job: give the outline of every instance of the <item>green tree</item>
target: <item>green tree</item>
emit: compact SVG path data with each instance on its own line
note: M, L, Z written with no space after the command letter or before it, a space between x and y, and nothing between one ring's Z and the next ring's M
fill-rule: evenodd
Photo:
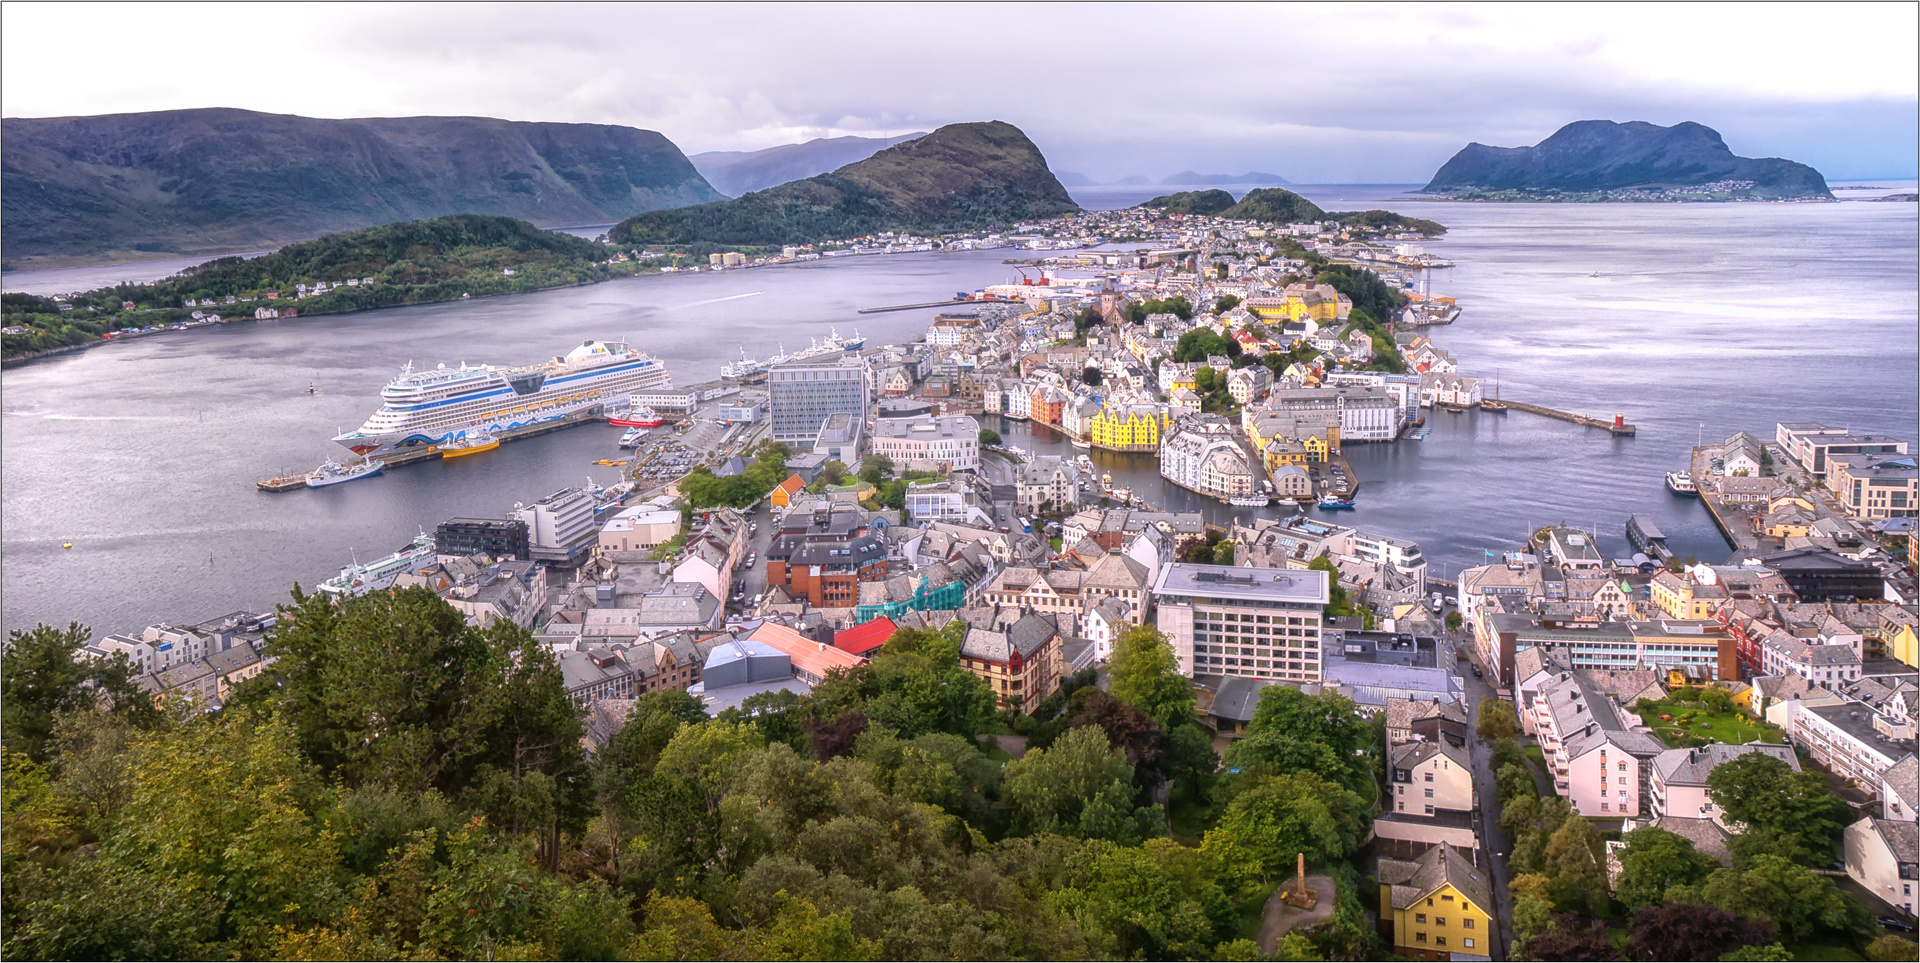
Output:
M1090 365L1083 368L1082 379L1085 384L1092 387L1099 387L1103 383L1104 373L1098 366Z
M1771 919L1783 936L1795 941L1805 941L1824 931L1851 937L1869 932L1873 918L1866 909L1838 889L1834 882L1782 857L1769 854L1755 855L1746 869L1726 868L1715 871L1700 890L1705 900L1746 920Z
M1316 773L1370 799L1374 793L1379 756L1374 727L1359 714L1353 702L1328 688L1312 696L1290 686L1271 686L1263 690L1245 737L1229 746L1224 760L1229 767L1246 770L1265 765L1278 773L1305 771Z
M1714 858L1697 852L1690 840L1662 829L1645 827L1626 834L1622 839L1627 844L1618 856L1622 869L1616 885L1616 897L1631 908L1662 903L1669 889L1678 886L1696 886L1704 882L1719 865Z
M1896 963L1915 959L1917 946L1914 941L1890 934L1882 934L1866 946L1866 955L1869 960ZM1792 959L1788 956L1781 959Z
M1214 546L1213 556L1211 560L1213 564L1222 565L1233 565L1235 560L1236 544L1233 540L1224 539Z
M1545 852L1546 867L1552 882L1551 890L1556 908L1591 916L1603 916L1608 905L1603 872L1604 844L1593 824L1584 818L1568 818L1552 835Z
M1830 858L1848 816L1847 804L1833 794L1819 774L1808 771L1795 772L1787 763L1770 755L1753 751L1714 768L1708 778L1708 795L1724 812L1727 819L1745 825L1748 830L1734 839L1735 860L1744 865L1752 854L1773 853L1803 864L1823 864Z
M1124 751L1110 746L1106 733L1091 726L1068 730L1050 749L1033 749L1006 769L1005 793L1012 805L1016 825L1025 833L1050 833L1111 841L1131 846L1152 833L1159 820L1158 807L1133 807L1132 772Z
M1763 945L1748 945L1722 954L1717 958L1724 963L1789 963L1797 958L1782 943L1776 942ZM1902 956L1892 957L1878 957L1869 955L1869 959L1880 959L1906 961L1912 960L1914 955L1910 950L1912 944L1908 943L1909 951Z
M1002 438L997 432L991 429L982 429L979 433L979 443L984 446L996 446L1002 444Z
M1482 744L1491 744L1503 739L1517 739L1521 734L1521 728L1513 705L1490 695L1483 697L1479 705L1476 732Z
M0 654L0 737L9 748L45 762L47 745L60 715L88 710L104 703L117 715L139 725L149 725L159 718L150 698L138 686L139 669L122 653L106 659L83 658L79 651L92 642L88 628L72 622L64 631L42 624L25 631L13 630Z
M1238 295L1227 294L1217 299L1214 308L1215 313L1223 315L1243 302Z
M895 470L894 462L887 456L878 453L866 456L862 461L859 475L862 480L874 485L879 485L894 474Z
M1350 855L1369 824L1368 803L1363 797L1313 773L1301 772L1258 777L1251 786L1236 794L1214 829L1207 830L1201 850L1224 877L1245 884L1256 880L1264 884L1293 871L1297 855L1304 852L1312 863L1326 863Z
M342 906L335 873L338 856L336 838L313 814L325 797L319 774L300 757L292 726L242 709L222 716L201 716L142 737L133 748L133 793L106 846L109 860L126 869L180 881L188 893L218 907L217 938L242 956L263 956L277 927L309 925L325 921Z
M1114 652L1109 662L1110 683L1108 691L1115 697L1140 709L1169 731L1192 722L1196 702L1189 679L1179 674L1178 662L1171 645L1163 634L1153 627L1143 625L1129 628L1115 639Z
M1445 618L1445 625L1448 630L1453 631L1458 631L1465 622L1461 613L1457 611L1452 612L1448 612Z
M1088 877L1082 884L1059 893L1054 900L1073 917L1085 921L1095 931L1113 935L1112 953L1119 958L1184 959L1204 955L1214 939L1214 929L1202 902L1187 892L1176 875L1142 848L1109 849L1093 861Z

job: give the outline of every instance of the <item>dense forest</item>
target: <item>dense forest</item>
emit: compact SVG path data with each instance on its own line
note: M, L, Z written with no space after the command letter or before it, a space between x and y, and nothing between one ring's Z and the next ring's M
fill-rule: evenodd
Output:
M226 319L250 317L257 307L292 308L303 314L324 314L536 290L597 281L633 270L629 265L604 264L612 251L594 242L506 217L460 215L349 231L295 244L257 258L227 257L196 265L178 275L148 284L117 285L66 297L67 311L51 299L8 293L0 303L6 325L28 329L3 336L7 356L93 341L108 331L191 321L189 301ZM296 299L297 285L327 282L328 291Z
M333 602L296 592L268 638L269 671L232 689L219 712L177 703L154 709L131 687L126 664L73 661L86 629L16 631L0 665L5 765L0 916L6 958L975 959L1249 959L1262 906L1299 854L1342 881L1332 923L1279 944L1283 959L1381 958L1369 907L1376 897L1351 863L1378 798L1380 731L1342 697L1268 688L1247 736L1219 760L1194 720L1194 696L1157 631L1137 628L1119 640L1106 690L1076 675L1032 717L1000 714L988 685L956 663L961 629L900 631L869 664L832 675L808 694L765 693L713 718L688 694L667 689L638 699L618 733L593 749L551 653L510 623L478 630L425 588ZM976 737L1011 730L1026 738L1020 759Z

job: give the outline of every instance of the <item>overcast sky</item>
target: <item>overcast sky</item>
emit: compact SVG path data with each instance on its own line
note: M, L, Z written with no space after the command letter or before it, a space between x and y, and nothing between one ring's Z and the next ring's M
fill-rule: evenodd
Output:
M1542 6L1117 5L567 6L130 4L12 4L0 9L0 109L8 118L223 106L324 117L461 115L629 125L661 131L687 152L764 147L822 136L899 134L954 122L1001 119L1022 127L1056 169L1108 179L1139 173L1268 171L1302 183L1420 182L1469 140L1501 146L1531 145L1573 119L1696 121L1717 129L1737 154L1802 160L1835 180L1914 176L1920 164L1920 8L1913 4Z

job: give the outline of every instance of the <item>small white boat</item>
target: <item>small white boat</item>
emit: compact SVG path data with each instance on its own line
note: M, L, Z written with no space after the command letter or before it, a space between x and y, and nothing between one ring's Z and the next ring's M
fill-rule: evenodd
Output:
M341 465L330 460L317 468L308 475L306 483L309 488L326 487L377 475L383 470L385 463L363 459L362 463L355 465Z
M1666 485L1673 493L1681 495L1698 495L1698 489L1689 473L1676 471L1667 473L1666 478Z
M649 429L639 428L632 428L623 434L618 443L620 447L629 449L637 447L645 436L649 433Z

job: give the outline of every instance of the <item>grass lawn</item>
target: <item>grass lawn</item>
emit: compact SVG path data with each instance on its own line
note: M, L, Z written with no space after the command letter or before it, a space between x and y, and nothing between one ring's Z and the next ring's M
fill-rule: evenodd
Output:
M1535 744L1528 744L1523 747L1524 753L1537 765L1543 773L1548 771L1547 765L1543 751L1539 745Z
M1645 716L1643 720L1659 738L1671 747L1684 747L1692 744L1691 739L1732 744L1743 744L1757 739L1771 743L1785 742L1780 731L1736 710L1722 713L1710 712L1695 704L1664 701L1657 703L1654 712ZM1685 713L1692 713L1691 719L1682 720Z

